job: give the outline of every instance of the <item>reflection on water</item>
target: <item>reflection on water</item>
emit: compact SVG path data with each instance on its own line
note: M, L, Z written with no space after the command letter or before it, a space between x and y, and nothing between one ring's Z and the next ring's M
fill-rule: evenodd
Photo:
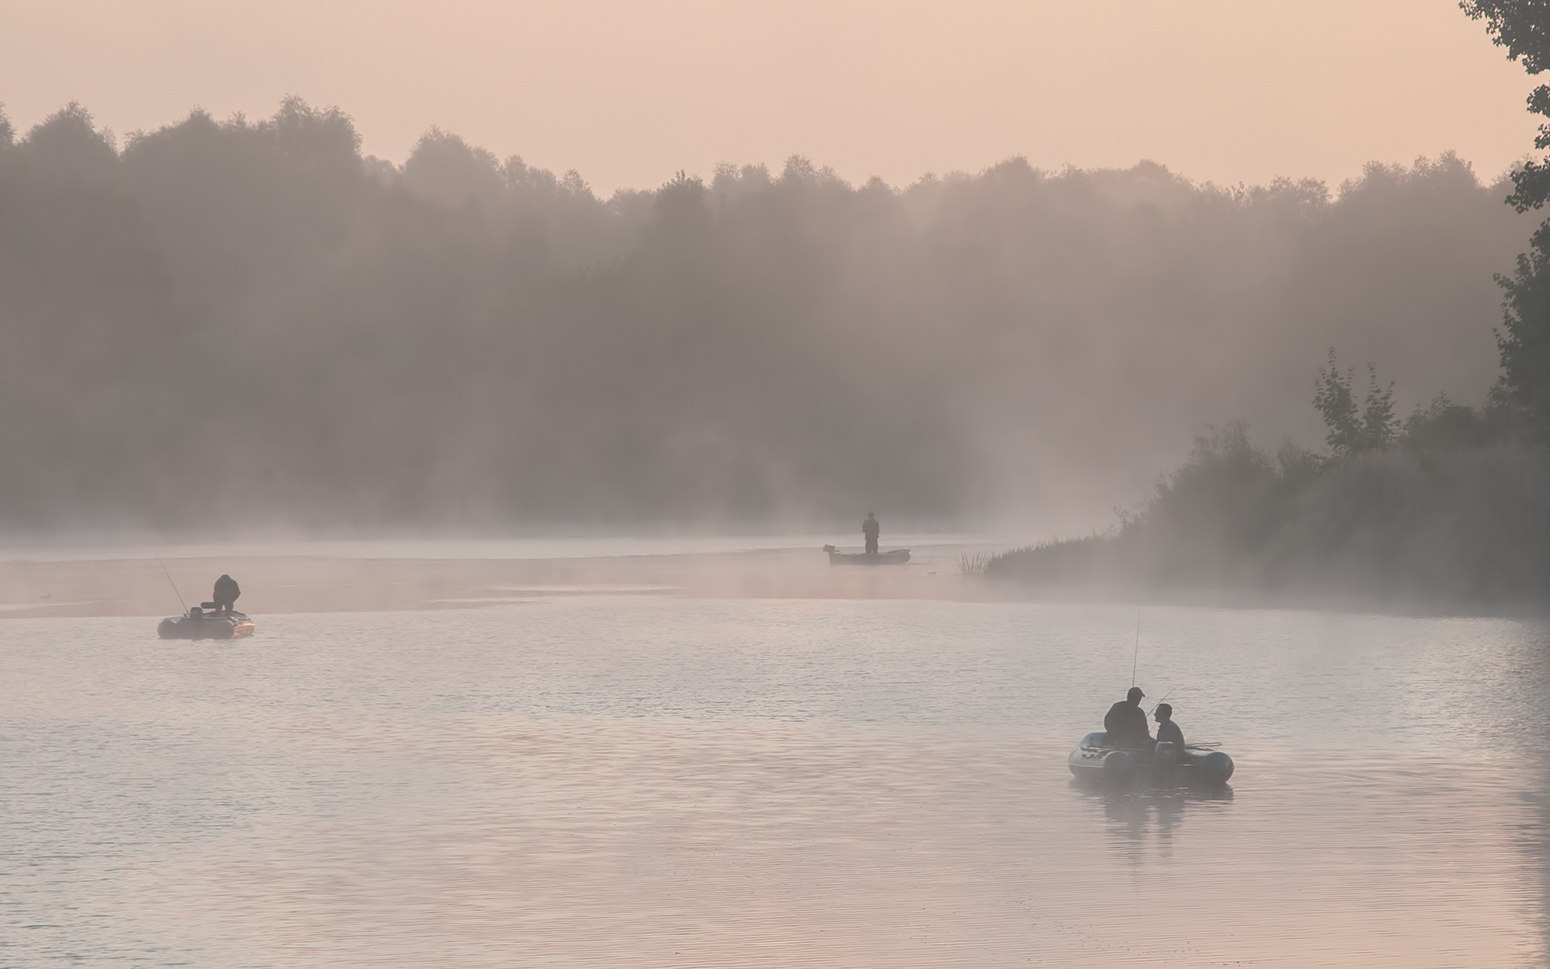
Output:
M1188 803L1202 801L1221 802L1232 801L1234 794L1231 786L1191 788L1183 786L1164 790L1153 789L1114 791L1092 782L1080 782L1073 778L1069 786L1081 797L1102 804L1105 817L1110 823L1110 835L1136 842L1143 842L1154 838L1162 843L1171 840L1175 828L1182 822Z
M0 819L0 965L34 967L72 962L212 966L998 966L1002 965L1535 966L1546 961L1547 827L1543 643L1538 627L1494 621L1434 621L1179 609L1148 612L1141 681L1163 680L1188 737L1223 741L1239 766L1229 789L1103 792L1074 785L1065 754L1128 685L1135 612L1095 606L559 597L521 608L421 614L270 617L255 640L234 644L158 642L146 620L6 620L0 626Z

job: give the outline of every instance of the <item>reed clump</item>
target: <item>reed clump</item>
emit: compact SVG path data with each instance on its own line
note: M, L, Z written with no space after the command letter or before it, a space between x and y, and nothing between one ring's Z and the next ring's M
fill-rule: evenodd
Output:
M990 563L994 557L991 553L985 551L961 552L959 566L959 574L967 576L985 576Z

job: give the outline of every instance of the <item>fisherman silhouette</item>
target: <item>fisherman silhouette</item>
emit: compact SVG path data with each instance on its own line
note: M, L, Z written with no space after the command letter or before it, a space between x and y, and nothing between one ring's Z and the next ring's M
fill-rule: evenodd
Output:
M233 610L235 601L241 594L238 584L228 574L222 574L214 584L213 597L217 611L229 612Z
M1172 719L1172 706L1167 703L1160 703L1155 710L1155 718L1158 723L1156 739L1159 742L1169 742L1173 743L1181 759L1185 751L1185 743L1181 729Z
M1145 713L1140 709L1140 702L1145 693L1138 687L1131 687L1126 699L1115 703L1105 717L1104 726L1107 733L1106 746L1132 749L1151 748L1152 742Z
M866 519L862 524L862 528L865 538L865 554L874 555L878 554L878 541L880 530L880 524L875 518L873 512L869 512Z

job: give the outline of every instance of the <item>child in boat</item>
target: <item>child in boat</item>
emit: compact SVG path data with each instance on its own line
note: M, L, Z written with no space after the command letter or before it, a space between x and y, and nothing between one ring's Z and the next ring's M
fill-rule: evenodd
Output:
M1158 743L1166 741L1172 742L1175 746L1178 756L1182 758L1185 752L1185 742L1180 727L1171 719L1172 713L1172 706L1167 703L1160 703L1155 710L1154 717L1158 724L1156 739Z

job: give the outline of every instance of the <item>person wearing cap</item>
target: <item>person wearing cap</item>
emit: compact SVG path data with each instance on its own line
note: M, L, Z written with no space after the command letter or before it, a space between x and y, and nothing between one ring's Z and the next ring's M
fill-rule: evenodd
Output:
M1155 718L1159 725L1157 730L1156 741L1160 743L1165 741L1173 743L1181 761L1185 752L1185 742L1180 728L1171 718L1172 706L1165 702L1159 704L1154 711Z
M1108 746L1136 749L1150 748L1153 742L1148 727L1146 713L1140 709L1140 702L1145 693L1138 687L1131 687L1126 699L1115 703L1105 716L1104 723Z

